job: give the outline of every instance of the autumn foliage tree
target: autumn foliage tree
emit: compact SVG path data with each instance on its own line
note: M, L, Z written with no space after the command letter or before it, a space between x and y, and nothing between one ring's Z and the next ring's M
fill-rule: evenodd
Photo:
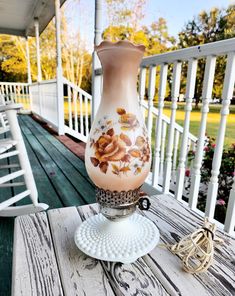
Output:
M145 5L147 0L106 0L106 8L108 24L107 28L103 32L103 39L112 41L113 42L126 39L138 44L144 44L146 48L145 55L152 55L161 53L178 48L184 48L225 39L235 37L235 5L231 5L225 9L214 8L209 11L204 11L187 23L179 34L177 45L175 38L169 34L166 20L161 17L155 21L148 25L143 25L143 20L145 16ZM63 74L67 79L78 85L88 91L91 89L91 54L87 49L83 39L78 31L70 30L68 20L62 8L61 27ZM26 81L27 77L26 50L24 38L14 36L0 35L0 81ZM54 19L52 20L44 32L40 35L41 55L41 63L43 79L50 79L55 78L56 72L56 48ZM221 97L222 83L224 75L225 63L225 57L219 57L217 61L213 93L214 97ZM36 81L37 75L35 38L29 38L32 79ZM201 96L205 60L199 60L195 95L198 100ZM187 66L183 65L182 74L181 92L185 93ZM170 85L167 85L167 95L169 94ZM156 85L158 86L159 74L158 72Z
M203 11L197 16L186 24L183 30L179 33L179 37L178 48L185 48L193 46L197 46L203 44L222 40L230 38L235 37L235 5L230 5L227 9L223 9L213 8L209 11ZM215 75L213 94L214 97L221 97L222 91L223 80L225 67L225 57L218 57L217 60ZM195 93L198 98L201 97L202 86L203 80L203 74L205 65L205 61L201 60L198 64L198 68L196 85L196 89ZM183 68L184 76L186 76L186 71L185 67Z
M61 14L61 29L62 53L63 75L72 82L88 91L91 89L91 55L86 48L83 41L80 36L79 32L71 33L67 25L67 21L64 13L62 9ZM27 81L27 63L25 38L8 35L0 35L0 74L1 81ZM43 80L55 79L56 75L56 46L55 27L54 18L40 36L41 67ZM31 67L31 74L33 82L37 80L36 48L35 37L29 37L29 38L30 61Z

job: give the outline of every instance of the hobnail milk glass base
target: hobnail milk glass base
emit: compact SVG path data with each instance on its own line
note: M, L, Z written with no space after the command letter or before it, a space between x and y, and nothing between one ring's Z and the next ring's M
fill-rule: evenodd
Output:
M157 244L159 240L159 231L152 221L136 213L128 217L120 219L119 221L110 221L101 214L96 215L89 218L79 226L75 233L75 242L77 246L81 251L90 256L101 260L125 263L131 263L135 261L140 257L150 252Z

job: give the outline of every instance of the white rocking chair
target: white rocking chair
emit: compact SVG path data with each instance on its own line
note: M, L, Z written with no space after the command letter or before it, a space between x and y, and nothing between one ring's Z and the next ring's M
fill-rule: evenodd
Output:
M38 194L35 182L25 146L17 118L17 112L22 106L19 104L11 104L7 105L0 105L0 132L6 132L10 129L11 138L3 139L0 140L0 160L8 158L17 155L19 160L19 170L0 177L0 194L1 192L1 188L8 187L12 187L21 185L26 185L26 190L2 202L0 202L0 216L15 216L38 212L47 209L49 205L42 203L38 203ZM19 206L13 206L13 204L28 196L32 199L32 204ZM13 182L14 179L20 176L24 176L24 183L22 184L18 182ZM4 168L8 167L9 168L13 166L9 165L3 165ZM9 150L14 147L14 150ZM1 163L0 168L1 170Z
M0 134L2 134L10 130L9 127L9 125L6 113L4 112L0 112ZM6 105L5 100L5 95L0 94L0 106L5 105Z

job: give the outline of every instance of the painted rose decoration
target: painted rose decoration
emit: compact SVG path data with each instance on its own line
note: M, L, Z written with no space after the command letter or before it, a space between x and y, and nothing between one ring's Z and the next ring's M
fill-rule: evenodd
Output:
M146 130L143 126L143 136L137 136L135 140L131 140L125 131L132 131L141 125L134 114L125 112L125 109L119 108L116 110L119 117L118 123L114 123L105 116L98 122L98 126L95 131L95 134L102 134L95 140L90 138L90 145L94 150L94 156L90 157L90 159L94 167L98 167L105 175L109 167L111 167L112 173L119 176L124 175L131 171L136 175L140 173L145 163L150 161L150 149L146 132ZM119 134L115 134L114 127L115 124L119 124L122 132Z

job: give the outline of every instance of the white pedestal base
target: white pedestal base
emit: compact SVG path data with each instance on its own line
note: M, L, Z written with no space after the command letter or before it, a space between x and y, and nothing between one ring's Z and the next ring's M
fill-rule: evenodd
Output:
M116 262L127 263L131 263L150 252L157 244L159 240L159 231L152 221L136 213L132 215L115 222L107 219L101 214L93 216L82 223L75 232L75 242L79 249L89 256L102 260Z

